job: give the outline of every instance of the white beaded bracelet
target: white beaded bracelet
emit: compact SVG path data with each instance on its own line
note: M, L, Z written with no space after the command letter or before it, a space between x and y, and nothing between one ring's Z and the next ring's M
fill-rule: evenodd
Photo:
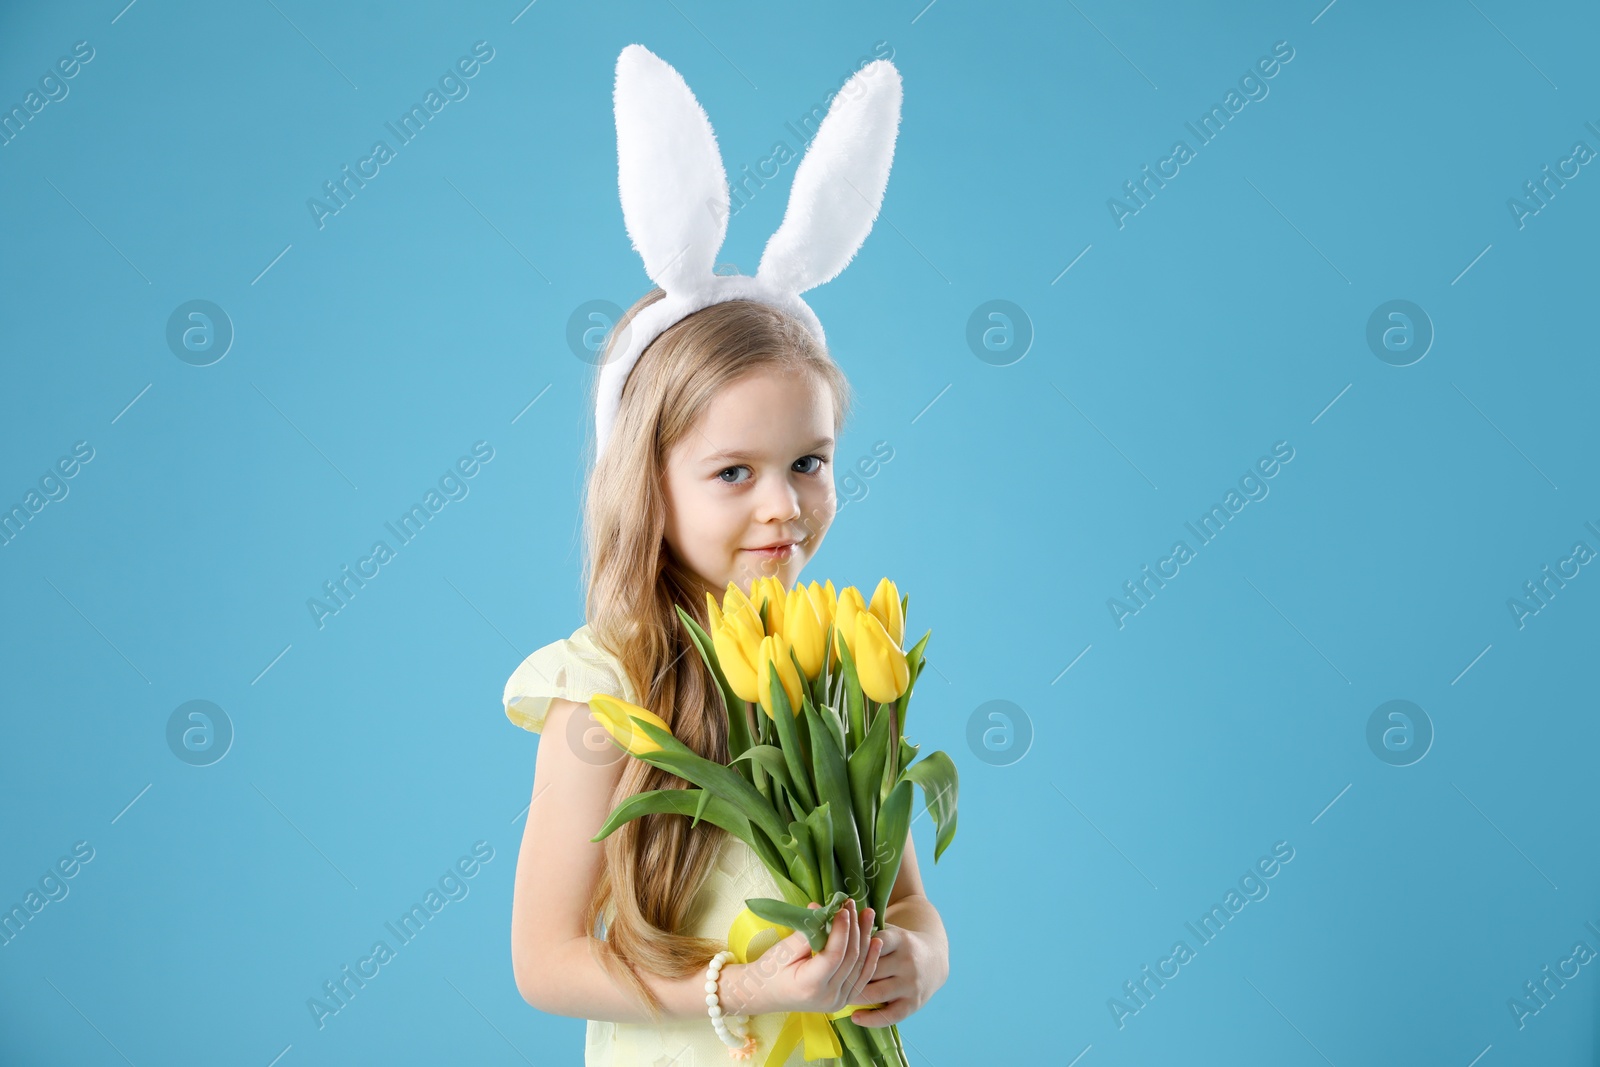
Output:
M719 1037L729 1048L729 1056L740 1061L753 1055L758 1040L746 1030L747 1015L725 1015L718 999L718 982L723 965L734 958L734 952L724 949L712 958L706 972L705 992L710 1021Z

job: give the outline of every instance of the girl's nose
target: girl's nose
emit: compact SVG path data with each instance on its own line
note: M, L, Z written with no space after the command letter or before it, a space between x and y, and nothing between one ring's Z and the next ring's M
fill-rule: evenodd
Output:
M786 480L776 479L762 492L758 500L756 519L761 522L777 522L790 523L798 521L802 513L798 493Z

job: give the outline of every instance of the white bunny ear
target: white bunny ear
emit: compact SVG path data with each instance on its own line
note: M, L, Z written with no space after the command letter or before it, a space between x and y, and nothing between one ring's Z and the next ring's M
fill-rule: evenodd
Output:
M863 243L877 216L891 167L900 118L902 84L898 70L888 60L878 60L863 67L842 86L797 169L784 219L765 247L756 275L782 289L797 294L836 278Z
M617 62L614 96L620 197L628 234L650 277L668 293L696 288L713 272L714 260L725 239L730 204L726 173L709 119L678 71L640 44L624 47Z

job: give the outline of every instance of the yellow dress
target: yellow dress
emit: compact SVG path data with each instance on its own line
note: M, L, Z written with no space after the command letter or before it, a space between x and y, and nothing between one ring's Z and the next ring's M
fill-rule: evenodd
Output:
M600 646L586 624L569 637L544 646L527 657L508 679L503 699L506 715L513 724L536 733L542 730L552 697L586 703L596 692L614 695L635 704L641 701L620 664ZM708 1067L735 1062L706 1017L662 1020L661 1024L587 1021L585 1067ZM749 897L783 898L774 880L750 847L731 834L719 833L721 841L717 859L694 897L685 932L727 943L729 928ZM755 1056L743 1064L762 1066L789 1014L780 1012L751 1016L747 1027L758 1039ZM832 1067L842 1061L830 1059L805 1061L802 1043L791 1051L782 1067Z

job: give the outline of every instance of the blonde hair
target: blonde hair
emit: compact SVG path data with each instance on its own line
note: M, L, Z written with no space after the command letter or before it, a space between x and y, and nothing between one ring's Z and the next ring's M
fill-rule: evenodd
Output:
M674 609L675 604L706 626L703 587L663 540L667 517L666 459L722 389L754 372L770 369L811 373L833 394L836 439L849 413L852 392L842 371L801 322L774 307L747 299L715 303L673 324L647 347L626 379L611 436L589 476L584 513L584 578L587 622L596 639L622 662L645 706L665 720L679 740L707 759L727 763L727 718L711 677ZM606 970L634 990L657 1022L663 1006L635 972L635 967L663 977L683 977L701 968L725 942L682 934L696 893L711 868L723 830L703 821L692 830L688 817L655 813L627 822L606 838L597 891L584 916L591 950ZM630 756L611 798L613 807L639 792L690 785L677 776ZM656 287L635 303L612 328L604 350L608 361L631 318L666 294ZM592 934L608 904L616 909L603 941Z

